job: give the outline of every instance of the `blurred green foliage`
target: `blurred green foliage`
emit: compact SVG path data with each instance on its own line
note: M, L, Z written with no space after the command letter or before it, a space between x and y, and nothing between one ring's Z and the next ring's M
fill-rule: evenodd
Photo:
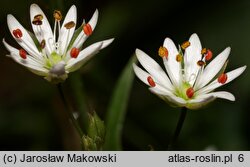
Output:
M105 118L108 104L116 82L123 69L136 48L140 48L162 64L157 54L157 50L162 43L165 37L170 37L177 43L181 43L189 38L192 33L196 32L199 36L203 46L211 49L215 56L228 46L232 47L232 51L229 57L228 71L243 65L250 65L250 60L248 46L250 42L250 1L246 0L199 1L169 0L150 0L146 1L140 0L128 0L124 1L108 0L103 1L99 0L88 1L72 0L35 0L31 1L4 0L0 1L0 38L5 37L7 41L14 46L19 47L12 38L6 24L6 15L11 12L26 28L31 30L29 18L29 7L31 3L37 3L44 11L53 24L52 12L56 9L60 9L65 13L72 4L76 4L78 11L78 26L84 17L88 21L97 7L100 13L98 24L93 34L87 41L85 46L97 41L113 37L117 38L112 44L93 58L89 63L76 73L80 76L79 80L84 83L86 110L90 111L96 111L101 118ZM62 105L55 86L33 74L5 56L8 51L0 44L1 53L0 58L0 70L2 74L0 85L0 150L78 150L77 137L68 120L62 111ZM220 89L231 91L236 97L236 102L230 102L223 100L217 100L202 110L196 111L189 111L177 145L177 150L202 150L213 147L218 150L250 150L250 114L249 110L250 86L250 76L247 68L244 74L230 84ZM165 150L174 131L178 118L180 109L172 108L148 91L145 85L136 79L132 88L122 133L122 142L124 150ZM75 111L79 109L73 97L71 75L64 85Z
M107 110L106 117L105 122L106 120L106 133L105 144L104 146L105 150L119 151L122 150L122 136L123 126L126 115L127 108L129 100L131 90L135 75L133 71L133 63L136 63L136 56L134 55L135 56L131 57L128 63L122 72L119 79L116 84Z

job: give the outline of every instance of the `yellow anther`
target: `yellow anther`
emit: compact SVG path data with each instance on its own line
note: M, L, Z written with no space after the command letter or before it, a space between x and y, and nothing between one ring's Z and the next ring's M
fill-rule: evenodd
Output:
M163 58L164 57L168 58L168 52L167 48L166 48L163 46L161 46L158 51L159 56L161 56Z
M54 17L57 21L61 21L62 17L62 15L60 11L59 10L55 10L53 15Z
M188 47L190 46L190 42L188 41L186 41L182 43L181 48L184 50Z
M201 51L202 56L203 55L207 53L207 49L205 48L204 47Z
M67 29L70 29L74 27L75 26L75 22L73 21L71 21L67 23L63 26Z
M176 61L178 62L182 62L183 58L184 57L180 54L177 54L176 57Z

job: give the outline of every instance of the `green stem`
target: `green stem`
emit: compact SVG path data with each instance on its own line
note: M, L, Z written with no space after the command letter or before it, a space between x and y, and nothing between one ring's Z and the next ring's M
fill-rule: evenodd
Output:
M81 77L79 73L75 72L77 73L72 74L72 75L69 81L70 81L70 83L73 95L74 95L76 103L79 109L80 115L82 121L81 122L83 132L85 132L86 133L89 126L89 118L87 110L87 105L84 87L82 80L81 82Z
M65 110L70 119L78 133L81 139L82 139L83 135L84 135L76 119L74 118L73 113L71 108L67 102L65 96L63 92L62 85L60 84L57 85L60 95L61 98L63 103L64 103L66 109Z
M181 112L178 123L177 122L177 127L176 127L174 135L169 145L168 144L168 149L169 151L173 149L173 147L177 140L181 130L186 116L187 110L186 106L185 108L184 106L181 110Z

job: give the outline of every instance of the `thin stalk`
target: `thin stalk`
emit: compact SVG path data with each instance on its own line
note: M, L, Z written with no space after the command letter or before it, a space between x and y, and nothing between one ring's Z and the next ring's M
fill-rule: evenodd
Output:
M68 113L67 114L69 117L73 125L77 131L81 139L82 139L83 135L84 135L77 121L73 115L72 109L71 108L67 102L65 96L63 92L62 85L60 84L57 85L60 95L60 96L64 105L66 109L64 110Z
M69 81L70 81L70 83L73 95L74 95L76 103L79 109L80 115L82 121L80 122L82 126L82 129L84 133L87 133L87 130L89 126L89 118L87 110L88 110L87 103L87 99L85 95L85 92L83 82L81 82L81 78L79 73L75 72L77 73L72 74L72 75Z
M177 122L177 126L175 130L174 135L169 145L168 144L168 149L169 151L173 149L173 147L177 140L181 130L186 116L187 110L186 106L185 108L184 106L181 110L181 111L178 123Z

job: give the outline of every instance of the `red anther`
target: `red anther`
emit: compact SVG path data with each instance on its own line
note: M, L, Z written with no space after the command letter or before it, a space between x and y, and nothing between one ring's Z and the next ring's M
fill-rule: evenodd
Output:
M194 94L194 89L191 87L186 90L186 94L188 98L192 98Z
M28 58L27 57L27 54L25 50L24 49L20 49L19 52L20 57L24 59Z
M88 23L84 25L83 28L84 33L88 36L90 36L92 33L92 28L90 24Z
M224 84L227 80L227 74L223 73L218 77L218 82L222 84Z
M208 61L212 58L213 54L211 50L207 49L207 52L205 56L205 60Z
M19 29L15 29L17 30L13 30L13 32L12 32L16 39L17 38L21 38L23 35L21 30Z
M147 79L148 82L151 87L155 87L156 85L154 81L151 76L148 76Z
M71 49L70 54L72 58L77 58L78 54L79 56L80 50L77 48L75 47Z

